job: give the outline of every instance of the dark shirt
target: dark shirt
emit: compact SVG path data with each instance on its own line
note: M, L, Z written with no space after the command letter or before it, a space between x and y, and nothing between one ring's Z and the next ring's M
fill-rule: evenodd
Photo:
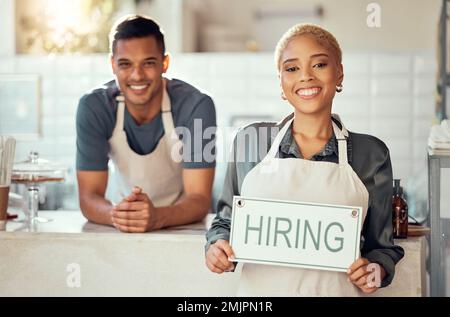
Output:
M369 194L369 199L367 215L363 225L361 240L361 256L372 262L382 265L386 272L386 276L381 286L385 287L391 283L395 272L395 265L404 255L403 249L399 246L394 245L392 222L392 170L389 151L385 144L374 136L350 132L347 141L348 162L364 184ZM217 214L206 236L207 240L206 249L213 243L219 239L229 240L233 197L240 194L242 184L247 173L265 157L276 135L286 121L293 115L279 123L260 122L252 124L240 130L235 138L222 193L217 205ZM300 150L289 128L279 147L278 158L302 158ZM338 163L338 149L336 137L333 135L321 151L310 159L316 161L324 161ZM245 134L249 135L246 142L239 142L240 148L237 148L237 140ZM247 133L255 129L261 133ZM340 123L336 120L334 121L341 127Z

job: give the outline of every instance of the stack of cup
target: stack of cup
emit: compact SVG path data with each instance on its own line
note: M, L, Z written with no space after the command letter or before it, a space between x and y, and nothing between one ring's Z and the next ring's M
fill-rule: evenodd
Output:
M14 138L5 136L0 136L0 230L5 230L6 226L7 215L8 201L9 190L11 181L11 176L14 159L15 149L16 142Z

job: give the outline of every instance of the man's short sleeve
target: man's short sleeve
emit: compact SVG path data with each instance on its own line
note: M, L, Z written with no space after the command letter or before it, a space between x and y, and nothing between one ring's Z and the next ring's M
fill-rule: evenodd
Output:
M206 168L215 167L216 153L216 149L215 145L216 139L216 114L213 100L208 95L203 95L192 111L186 125L187 130L181 131L183 144L183 167L187 169Z
M79 102L76 118L76 129L77 137L76 144L77 148L76 157L76 166L77 170L94 171L104 171L108 170L109 152L109 145L108 141L111 133L108 128L108 120L106 110L102 108L101 99L91 94L82 97Z

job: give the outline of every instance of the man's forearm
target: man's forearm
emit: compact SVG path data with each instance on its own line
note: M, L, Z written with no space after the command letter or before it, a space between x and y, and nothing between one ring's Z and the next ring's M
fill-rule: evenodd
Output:
M187 224L202 221L207 214L210 208L211 202L210 198L203 195L191 194L185 196L176 203L174 205L161 207L156 208L156 222L154 230L174 226Z
M80 206L83 214L86 218L92 222L99 224L109 225L113 225L111 218L111 214L112 212L113 206L111 202L100 195L91 194L89 195L83 195L80 199Z

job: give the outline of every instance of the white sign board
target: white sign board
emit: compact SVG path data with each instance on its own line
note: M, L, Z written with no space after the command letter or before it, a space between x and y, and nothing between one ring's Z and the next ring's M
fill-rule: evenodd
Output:
M237 261L262 264L288 266L333 271L347 271L348 267L359 257L362 208L358 207L331 205L275 200L268 200L248 197L234 196L230 242Z

